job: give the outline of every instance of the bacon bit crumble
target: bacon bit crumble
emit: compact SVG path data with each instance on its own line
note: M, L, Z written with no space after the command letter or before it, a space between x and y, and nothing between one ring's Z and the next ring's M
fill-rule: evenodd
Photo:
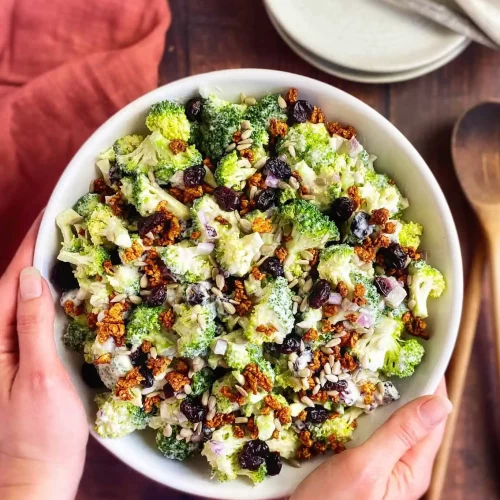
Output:
M209 169L210 170L214 170L214 168L213 164L209 158L205 158L203 161L203 165Z
M258 267L253 267L251 271L252 274L256 280L261 281L266 277L266 274L261 272Z
M190 383L189 378L182 374L177 371L173 371L166 374L166 379L175 392L179 392L185 385Z
M213 219L219 223L219 224L224 225L229 225L229 222L224 218L220 215L219 215Z
M262 333L267 336L273 335L271 334L277 331L277 329L272 325L268 326L262 325L260 325L256 327L256 331L259 333Z
M350 126L343 127L337 122L328 122L326 125L328 131L331 136L338 135L343 138L349 140L357 135L356 131L354 127Z
M64 303L64 309L66 314L73 317L77 317L83 313L83 307L81 306L75 306L73 302L74 301L68 300Z
M174 313L172 309L170 309L170 310L162 312L159 317L160 321L162 324L166 329L170 329L173 325L175 321L175 317Z
M299 436L299 440L304 447L309 448L313 445L313 440L312 440L310 431L306 430L304 430L299 433L298 438Z
M281 263L284 262L284 261L288 255L288 251L283 247L278 247L275 251L275 256L278 258Z
M194 240L198 239L201 235L201 232L199 231L195 231L191 234L190 238L193 240Z
M218 428L223 426L227 424L233 424L235 419L235 417L234 413L226 414L216 413L216 414L212 420L207 420L205 423L208 428ZM257 431L257 436L258 434L258 429Z
M237 143L241 141L241 137L242 133L240 130L238 130L233 133L232 138L233 142Z
M98 357L94 362L95 365L107 364L110 363L111 359L111 354L109 353L105 353Z
M272 137L284 137L287 135L288 131L288 127L287 123L280 121L279 121L274 118L273 117L270 121L269 127L269 131Z
M97 318L97 314L92 313L88 313L87 316L88 326L91 331L94 331L96 328Z
M249 162L253 164L255 160L255 156L253 151L250 149L245 149L240 151L240 157L246 158L250 161Z
M187 150L188 146L188 145L185 141L177 139L171 140L169 146L172 152L176 155L181 152L185 152Z
M230 387L226 386L225 386L221 388L220 393L222 395L231 401L231 402L236 403L240 406L244 405L246 401L246 397L241 394L238 392L233 392Z
M299 188L300 195L305 195L309 194L309 191L307 187L302 185Z
M361 284L359 283L355 285L354 290L354 297L352 301L357 305L361 307L362 306L366 304L366 299L364 298L366 291L365 287Z
M240 316L245 316L251 311L252 307L252 303L249 299L246 293L243 282L240 280L234 280L234 300L240 303L234 305L237 313Z
M427 330L427 326L426 322L422 319L417 317L414 317L412 313L409 311L402 316L402 320L405 326L406 331L411 335L417 337L427 340L429 339L429 334Z
M114 389L115 395L119 398L124 401L130 401L132 398L132 394L130 393L130 389L139 385L145 378L140 374L138 366L131 370L123 377L119 378L116 384Z
M272 233L273 229L273 227L272 223L270 219L266 219L261 217L256 217L252 223L252 231L263 234L261 233Z
M144 340L141 345L141 349L143 353L149 353L151 349L152 345L152 344L150 341Z
M371 212L371 216L369 220L369 224L371 224L383 226L385 225L389 218L389 213L388 209L384 208L379 208L381 209L376 209Z
M239 426L238 425L234 425L233 428L233 434L236 438L240 438L240 439L245 437L245 433L243 429Z
M259 186L262 180L262 175L260 172L256 172L249 178L247 182L249 186Z
M251 440L252 439L257 439L259 431L258 432L258 428L256 425L253 417L250 417L247 423L247 429L250 435Z
M348 290L347 286L344 281L339 281L337 285L337 292L343 297L341 298L346 298L348 295Z
M392 222L387 222L384 227L383 230L384 233L389 234L394 234L396 230L396 224Z
M245 383L244 387L247 391L251 391L253 394L257 394L258 387L260 387L265 390L263 391L270 392L273 386L271 380L264 374L260 371L256 364L250 362L244 369L242 373L245 379Z
M171 362L171 358L161 357L155 358L150 358L147 363L148 368L152 370L154 376L158 376L165 372L167 368Z
M323 123L327 120L326 119L325 115L321 109L320 107L314 106L313 111L309 120L310 122L314 124L319 123Z
M349 197L352 201L354 205L355 210L359 208L362 202L362 198L359 195L358 188L355 186L351 186L347 189L347 193Z
M317 340L319 335L317 330L314 328L310 328L310 329L306 331L302 338L304 341L309 342L316 340Z
M150 413L153 409L154 406L159 404L161 401L161 399L159 395L155 395L157 396L150 397L146 396L143 406L144 410L146 413Z
M104 312L104 317L102 321L96 323L97 327L97 340L102 344L107 341L112 336L117 346L121 346L124 345L125 327L123 317L123 313L131 307L126 303L115 303L110 309Z
M338 314L339 309L337 305L329 304L327 304L323 306L323 316L327 318L334 316Z
M284 97L284 101L285 100L287 104L292 104L298 101L298 89L296 88L290 88L286 93Z
M112 268L113 264L112 264L111 260L105 260L103 264L103 268L106 274L113 275L114 275L114 272Z

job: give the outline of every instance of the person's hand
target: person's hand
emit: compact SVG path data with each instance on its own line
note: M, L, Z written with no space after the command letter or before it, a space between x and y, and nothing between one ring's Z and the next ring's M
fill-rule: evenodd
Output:
M366 500L415 500L421 497L428 488L434 460L442 439L447 415L452 411L452 405L446 397L445 384L443 380L435 396L427 396L416 399L400 409L361 446L346 451L325 462L311 473L299 486L290 500L332 499L348 500L358 498Z
M54 341L54 308L48 285L35 268L31 267L38 225L38 220L31 229L0 281L0 499L74 499L83 468L88 433L86 417L80 400L65 369L58 358Z

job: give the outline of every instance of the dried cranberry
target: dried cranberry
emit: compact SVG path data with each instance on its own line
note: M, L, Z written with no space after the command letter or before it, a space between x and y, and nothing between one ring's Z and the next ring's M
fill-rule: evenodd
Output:
M205 288L198 284L191 285L187 288L186 295L186 300L189 305L194 306L199 304L203 304L208 297L208 295Z
M171 272L163 262L158 262L158 266L161 276L162 279L175 282L176 280L172 273Z
M110 260L113 266L114 265L118 265L122 263L119 254L118 249L112 249L114 250L110 251Z
M194 400L190 398L184 398L180 406L180 410L190 422L195 423L203 421L206 413L206 409L200 404Z
M330 215L333 220L338 224L345 222L350 218L354 211L354 204L352 200L348 197L342 197L335 199L332 205Z
M373 230L373 226L369 225L370 215L365 212L359 212L355 214L355 215L351 223L351 231L354 236L360 240L363 240L371 234Z
M132 365L135 366L140 366L138 367L145 365L148 359L148 358L147 354L143 352L141 348L138 348L130 354L130 360Z
M277 358L280 356L281 352L281 345L276 343L270 342L266 343L264 343L263 346L264 352L268 353L271 357Z
M203 426L202 430L203 442L210 440L214 431L214 429L204 426Z
M289 354L300 351L301 338L297 335L291 334L285 337L281 346L281 352L284 354Z
M288 180L291 176L292 173L289 165L284 161L278 158L269 158L266 162L264 167L268 172L274 176L279 179Z
M57 261L52 269L51 276L51 282L58 290L62 292L75 289L79 287L78 282L73 273L73 270L70 264L65 262Z
M188 120L193 121L198 121L201 119L203 108L203 104L201 98L193 98L188 100L185 106L185 110Z
M407 259L407 255L399 244L393 243L387 248L380 248L379 253L383 256L384 266L388 269L404 269L406 265Z
M386 297L388 296L391 291L393 287L389 279L388 278L379 276L375 278L374 282L376 287L380 294Z
M175 392L172 387L168 384L166 384L163 388L164 395L166 399L168 399L174 397L175 393Z
M265 461L266 463L267 475L271 476L275 476L280 474L282 467L282 460L278 452L272 452L266 457Z
M211 226L207 224L205 227L206 233L209 238L216 238L217 236L217 232L214 227Z
M306 420L314 424L320 424L324 422L328 419L328 411L323 407L319 405L315 405L314 407L308 407L305 409L306 413Z
M214 189L214 195L219 206L221 208L226 211L233 211L238 209L240 205L240 195L235 191L231 189L224 186L220 186Z
M122 177L121 171L119 167L116 163L112 163L109 170L109 177L111 184L114 184L119 181Z
M283 266L278 258L274 257L268 257L262 264L259 268L261 272L269 274L275 278L280 277L284 275L284 271Z
M204 165L198 165L187 168L184 172L183 178L185 187L193 187L198 186L202 184L206 173Z
M161 212L154 212L154 213L146 217L139 220L138 225L138 230L139 234L143 239L149 233L153 231L156 227L165 223L165 215Z
M336 391L340 394L342 394L348 387L348 382L345 380L340 380L336 382L328 381L323 386L325 390L330 391Z
M308 101L304 100L298 100L289 107L289 118L292 123L303 123L307 121L311 116L313 112L314 108Z
M84 363L81 369L81 377L88 387L95 389L101 388L105 387L94 364Z
M163 285L158 285L151 290L151 294L143 298L143 304L149 307L156 307L161 306L165 302L166 296L166 287Z
M243 448L239 457L239 461L242 468L254 471L258 469L264 463L265 459L269 453L269 448L267 444L261 440L257 439L246 442Z
M144 365L139 368L139 369L140 374L145 378L143 379L142 384L144 388L150 388L154 385L154 381L155 382L153 373L151 369Z
M309 297L309 306L312 308L317 309L319 308L328 301L331 292L331 288L329 282L323 279L321 279L316 282L311 291Z
M258 210L265 211L271 207L274 203L276 198L276 193L274 189L268 189L261 191L255 199L256 203L256 207Z

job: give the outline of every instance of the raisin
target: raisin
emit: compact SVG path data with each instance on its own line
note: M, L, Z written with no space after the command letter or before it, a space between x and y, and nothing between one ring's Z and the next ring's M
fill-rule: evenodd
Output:
M393 243L387 248L381 248L379 251L383 258L384 266L388 269L404 269L406 265L407 259L407 255L399 244Z
M156 227L165 223L165 215L161 212L154 212L154 213L144 218L141 218L138 223L138 230L139 234L143 239L149 233L153 231Z
M187 288L186 295L186 300L189 305L193 306L204 303L208 297L208 295L205 288L198 284L193 284L195 285L191 285Z
M311 308L318 309L328 301L331 292L331 288L329 282L323 279L316 282L311 291L309 297L309 305Z
M376 287L380 294L386 297L388 296L391 291L393 287L389 279L388 278L379 276L375 278L374 282Z
M130 359L132 366L136 367L137 366L141 366L145 365L148 359L147 353L144 353L140 347L133 351L130 355Z
M241 453L239 457L239 461L242 468L253 471L258 470L260 466L264 463L265 459L269 453L269 448L267 444L261 440L257 439L246 442L242 449Z
M291 334L285 337L281 346L281 353L285 354L289 354L300 351L301 338L297 335Z
M309 102L305 100L298 100L289 107L289 119L291 123L303 123L307 121L311 116L314 110L313 106Z
M280 474L282 467L282 460L278 452L272 452L266 457L265 461L266 463L267 475L271 476L275 476Z
M113 266L114 265L118 265L122 263L120 258L119 253L117 248L116 248L109 252L110 254L110 260Z
M203 442L210 440L214 431L214 429L204 426L203 426L202 430Z
M170 270L168 269L166 265L159 261L158 266L162 279L174 282L176 281Z
M360 240L363 240L370 235L373 231L373 227L369 223L370 218L370 214L363 212L359 212L355 214L355 215L351 223L351 231L354 236Z
M291 170L289 165L284 161L278 158L269 158L266 162L264 167L268 172L274 176L279 179L288 180L291 176Z
M323 386L325 390L330 391L337 391L341 396L348 387L348 382L345 380L339 380L338 382L334 382L328 381Z
M180 410L186 417L190 422L195 423L203 421L206 413L206 409L200 404L191 398L184 398L180 406Z
M193 121L200 121L202 116L203 106L202 100L199 98L193 98L188 100L185 106L185 110L188 120Z
M149 307L156 307L161 306L165 302L167 289L164 285L158 285L151 290L151 294L147 296L143 297L143 304Z
M233 211L238 209L240 205L240 195L235 191L231 189L224 186L220 186L215 188L213 193L220 208L226 211Z
M305 410L307 415L305 420L315 424L320 424L324 422L328 419L328 411L320 405L316 405L313 407L307 407Z
M169 385L171 384L165 384L165 386L163 388L165 399L167 399L171 398L175 396L175 392L171 386Z
M112 163L109 170L109 177L111 184L114 184L118 182L122 177L121 171L117 164L116 163Z
M99 375L97 368L93 364L83 363L81 370L81 377L88 387L95 389L101 388L105 387Z
M256 207L258 210L265 211L271 207L274 203L276 198L276 191L273 189L267 189L260 192L255 199L256 203Z
M187 168L184 172L183 178L185 187L194 187L198 186L202 184L205 176L205 167L202 165L198 165Z
M63 292L74 289L79 288L78 282L73 273L73 270L70 264L65 262L57 261L52 269L51 276L51 283L61 292Z
M264 352L268 353L271 356L278 359L281 353L281 345L276 343L270 342L266 343L264 343L263 346Z
M143 379L142 384L144 388L151 388L154 384L155 380L154 379L153 371L146 366L144 365L139 368L139 369L140 374L145 378Z
M264 273L269 274L275 278L280 277L284 275L284 271L283 266L278 258L274 257L269 257L262 263L260 267L260 271Z
M338 224L345 222L350 218L354 211L354 204L352 200L348 197L342 197L335 199L332 205L330 215L332 219Z

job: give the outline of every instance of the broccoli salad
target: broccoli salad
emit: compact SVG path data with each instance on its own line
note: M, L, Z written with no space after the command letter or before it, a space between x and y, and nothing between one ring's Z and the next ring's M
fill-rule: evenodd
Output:
M398 379L411 376L424 355L429 299L439 297L446 287L442 274L426 262L420 244L423 227L402 217L409 203L391 178L374 170L375 158L362 147L353 128L327 121L321 109L298 97L297 89L266 96L259 100L243 96L238 104L210 95L193 98L183 105L165 100L152 106L146 119L147 135L134 134L119 138L96 159L99 176L91 183L90 191L56 218L63 242L51 277L69 321L63 340L67 347L83 356L82 379L97 390L95 431L104 438L119 438L140 429L155 432L158 452L171 460L185 460L197 454L206 458L213 477L226 482L245 475L255 483L280 473L283 461L295 466L319 454L342 452L355 431L357 418L399 398Z

